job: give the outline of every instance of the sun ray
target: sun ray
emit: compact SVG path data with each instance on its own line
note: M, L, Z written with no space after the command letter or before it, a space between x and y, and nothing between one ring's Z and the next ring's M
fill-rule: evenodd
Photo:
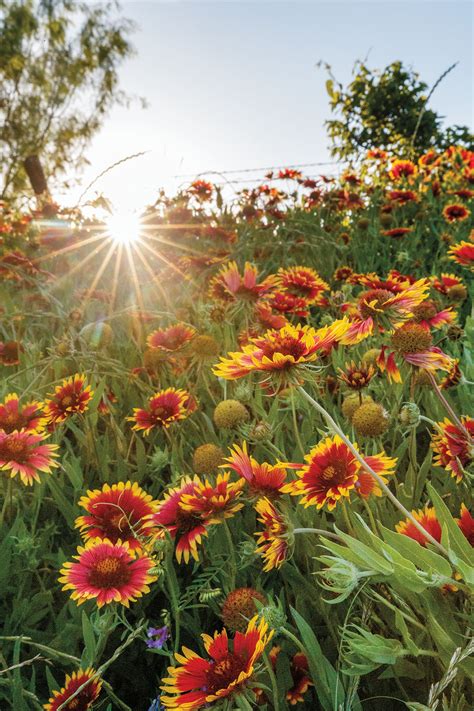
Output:
M54 251L31 260L34 265L38 264L42 262L70 252L79 249L84 246L105 238L103 234L96 234L78 243L61 248Z
M113 255L118 246L115 242L112 242L108 251L97 271L97 272L83 300L81 300L83 304L87 304L100 279Z
M137 300L138 305L141 312L145 312L144 304L139 282L136 271L135 265L131 251L130 243L126 242L124 245L130 270L132 277L132 281L134 288Z
M106 248L110 241L108 237L103 243L98 246L86 257L82 260L74 267L66 273L61 276L58 280L51 285L51 289L55 289L58 285L62 284L65 279L69 277L80 269L84 267L87 263L95 257L103 250Z
M170 303L169 298L165 290L161 284L158 280L158 275L154 274L153 271L146 260L144 256L141 252L138 245L136 243L132 245L134 251L142 263L145 269L148 273L154 286L157 288L157 294L159 291L161 295L166 303L167 307L170 307Z
M112 289L110 301L109 306L109 319L113 314L113 310L115 306L118 284L119 279L120 267L122 262L123 248L123 244L119 244L117 250L117 256L115 261L113 278L112 281Z
M192 277L190 277L183 272L175 265L163 255L158 252L148 245L143 240L139 239L136 241L152 254L163 262L177 273L181 277L185 279L189 279L194 284Z

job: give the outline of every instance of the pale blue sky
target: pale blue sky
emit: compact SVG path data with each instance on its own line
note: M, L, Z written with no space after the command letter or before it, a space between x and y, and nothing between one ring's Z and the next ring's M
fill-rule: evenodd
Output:
M98 183L97 187L117 202L140 206L152 199L161 184L172 190L179 182L170 178L175 174L328 160L327 142L323 122L329 115L324 72L314 66L320 58L332 65L336 77L347 83L355 59L369 56L369 65L379 68L399 58L416 69L430 86L449 65L458 60L459 65L438 88L430 105L445 115L448 123L473 124L473 4L456 0L439 2L412 0L362 2L358 0L325 2L313 1L194 2L135 1L122 3L122 13L139 25L133 39L138 54L121 69L123 90L146 97L150 107L143 111L137 102L130 109L115 108L87 153L92 165L85 171L82 186L111 163L137 151L150 151L145 157L126 163ZM80 188L67 197L78 197Z

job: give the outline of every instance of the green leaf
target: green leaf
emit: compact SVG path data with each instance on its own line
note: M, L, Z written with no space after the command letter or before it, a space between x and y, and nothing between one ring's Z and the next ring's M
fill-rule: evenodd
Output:
M465 563L474 568L474 550L460 529L443 500L431 483L427 483L427 488L435 509L437 517L444 531L445 539L447 532L448 540L448 547L452 549Z
M84 609L81 617L82 625L82 632L85 646L83 652L81 660L82 664L86 667L91 666L95 660L96 650L96 641L93 627Z

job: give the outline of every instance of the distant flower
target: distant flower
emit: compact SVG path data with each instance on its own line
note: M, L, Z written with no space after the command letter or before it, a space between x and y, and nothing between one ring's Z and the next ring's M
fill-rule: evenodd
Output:
M148 435L153 429L162 427L167 428L172 424L178 421L186 419L196 408L196 402L187 391L171 387L167 389L159 391L148 400L148 407L144 409L138 408L133 408L134 415L126 419L135 423L132 429L136 431L143 431L143 435Z
M214 189L213 184L209 182L204 180L198 179L193 182L187 190L188 193L196 197L201 201L207 201L211 199Z
M20 342L12 341L0 342L0 364L7 366L12 366L20 364L20 353L24 352L24 348Z
M276 276L271 276L266 278L259 283L257 279L258 275L258 268L249 262L245 263L243 274L242 276L236 262L230 262L222 267L217 275L211 280L209 288L209 297L215 300L230 303L238 300L249 301L255 301L264 294L271 290L275 286Z
M448 251L450 259L456 262L462 266L473 268L474 266L474 243L472 242L461 241L461 242L450 247Z
M405 236L413 232L413 228L409 227L396 227L382 232L383 236L395 238L400 238Z
M9 471L12 478L19 474L24 485L32 485L34 481L40 482L39 472L50 473L52 468L60 466L53 460L57 455L58 444L43 444L48 437L43 433L24 431L7 433L0 429L0 471Z
M434 289L455 301L463 301L467 295L467 289L462 279L454 274L442 273L440 277L432 277L432 285Z
M127 481L111 485L104 484L101 490L88 491L79 501L79 506L86 510L87 514L76 518L75 526L79 528L84 539L95 538L107 539L112 543L127 541L131 550L143 548L139 538L145 534L144 525L144 519L156 510L156 505L151 496L145 493L136 482Z
M436 516L435 508L427 506L423 509L415 510L411 512L414 517L431 536L437 541L441 542L441 526ZM421 545L425 547L428 542L426 538L418 529L409 518L401 522L395 526L397 532L407 536L418 542Z
M413 322L418 323L427 327L438 328L453 322L456 318L457 313L453 311L452 308L440 309L433 300L428 299L413 308Z
M128 607L130 602L134 602L145 593L149 592L149 584L157 579L149 573L155 566L152 559L146 556L134 558L127 543L112 543L106 539L92 539L86 542L85 547L78 547L78 555L74 556L77 562L65 562L60 572L59 582L64 583L62 590L72 590L71 597L79 605L90 599L95 599L98 607L115 602Z
M166 625L160 628L149 628L147 631L147 637L149 638L146 642L147 648L161 649L169 638L169 633L168 628Z
M410 202L414 202L418 200L418 196L414 191L410 190L393 190L388 192L388 199L401 205L406 204Z
M258 515L257 519L263 526L263 530L256 533L257 539L257 547L256 552L263 558L264 564L263 571L267 572L275 568L280 568L287 558L289 545L288 542L288 525L283 516L277 508L266 496L257 501L255 505L255 509Z
M181 666L168 668L169 677L163 679L162 691L172 696L162 696L161 701L166 709L181 709L191 711L211 706L215 703L238 694L249 685L256 673L256 665L273 633L268 631L268 627L265 621L255 616L249 623L245 633L236 632L231 648L225 628L220 633L216 632L212 638L206 634L201 634L208 658L204 658L185 647L176 657Z
M316 271L311 268L303 266L295 266L279 270L277 275L278 285L281 289L297 297L303 298L307 304L317 304L323 291L329 290L329 286L319 275Z
M41 410L41 402L33 401L22 406L18 397L14 392L5 397L4 403L0 403L0 429L8 434L16 430L38 431L44 428L44 417Z
M182 323L177 324L161 329L157 329L150 334L147 339L147 344L150 348L173 352L180 350L184 346L195 337L196 330Z
M447 419L438 423L438 428L441 432L433 434L431 446L435 454L434 463L439 466L450 472L452 477L456 478L457 482L460 482L464 474L463 470L474 460L474 419L467 417L460 418L464 428L464 430Z
M82 374L77 374L65 380L60 385L56 386L54 393L45 401L44 410L49 425L55 425L62 422L72 415L78 413L84 413L88 408L93 395L90 386L86 385L86 377Z
M460 517L457 521L459 527L464 535L472 546L474 546L474 519L464 503L461 503Z
M454 222L458 222L466 220L471 215L470 211L464 205L460 204L451 204L446 206L443 210L443 215L446 220L451 223Z
M100 694L102 683L97 676L95 671L90 667L85 670L79 669L77 672L73 672L71 676L67 675L65 681L65 686L59 691L53 691L48 703L44 705L45 711L55 711L65 703L64 710L85 711L90 709ZM67 703L71 696L84 684L84 688L68 703Z
M417 172L417 167L412 161L408 160L395 160L392 164L390 170L390 176L392 179L397 181L403 178L407 178L414 177Z

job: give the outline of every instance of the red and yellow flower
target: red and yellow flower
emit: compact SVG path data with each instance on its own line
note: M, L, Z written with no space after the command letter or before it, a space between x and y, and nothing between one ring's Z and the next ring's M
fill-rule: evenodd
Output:
M148 407L143 409L134 407L133 416L128 417L127 420L135 423L132 429L136 431L143 431L143 435L148 435L153 429L162 427L167 428L172 424L178 421L185 419L196 410L197 406L196 402L189 392L182 389L178 389L172 387L159 391L148 400Z
M86 539L96 538L107 539L114 544L120 540L128 543L130 550L139 550L143 547L140 538L147 533L147 518L156 511L157 503L135 482L126 481L110 485L106 483L101 490L90 490L78 502L81 507L86 510L87 514L76 518L75 526L80 529L81 535Z
M329 285L322 279L316 271L308 267L302 266L295 266L284 269L280 268L277 274L278 283L278 287L285 292L292 294L293 296L303 298L308 305L321 303L321 294L329 289Z
M288 534L288 525L283 516L273 503L266 496L257 501L255 505L255 509L258 515L257 519L263 526L263 531L255 533L257 540L257 546L256 551L263 559L265 563L262 571L267 572L275 568L280 568L288 556L289 549Z
M396 361L396 355L403 362L422 369L430 371L442 370L449 371L452 366L452 359L440 349L432 345L432 336L428 328L420 323L410 321L395 330L391 337L391 345L394 350L386 355L387 346L383 346L377 361L378 366L382 372L386 372L390 382L402 382L401 374Z
M16 341L8 341L4 342L0 341L0 364L7 366L12 366L20 364L20 354L24 352L24 348L20 342Z
M391 190L388 194L388 199L392 202L398 203L399 205L403 205L412 202L416 202L418 199L418 194L411 190Z
M414 510L411 512L414 517L422 526L436 541L440 542L442 530L434 508L427 505L424 509ZM418 542L421 545L425 547L427 543L427 539L408 518L395 526L397 532L407 536Z
M215 300L225 302L232 302L238 300L256 300L275 286L277 281L274 275L268 277L259 283L257 280L258 275L258 271L257 267L248 262L245 263L243 275L241 275L236 262L230 262L229 264L222 267L217 275L211 280L209 288L209 296Z
M52 444L43 444L47 437L44 433L32 432L25 430L8 433L0 430L0 471L9 471L11 479L18 474L25 485L32 485L34 481L40 482L39 472L51 473L51 469L60 465L53 459L58 456L56 452L58 445Z
M451 223L456 222L460 222L465 220L469 218L470 214L470 210L461 204L455 203L454 204L450 204L444 207L443 211L443 215L446 220Z
M467 417L462 417L461 420L463 427L462 429L447 419L437 424L438 433L433 435L431 446L435 454L434 463L448 471L459 483L464 475L464 469L474 460L474 419Z
M381 491L376 480L365 470L349 448L338 435L324 439L305 456L307 464L296 472L297 479L284 486L282 490L294 496L301 496L300 503L306 508L314 505L318 510L326 505L329 511L333 510L341 498L349 498L351 490L355 490L358 494L365 498L371 495L381 496ZM377 455L364 457L366 464L379 475L382 480L386 483L386 476L393 474L397 459L389 458L383 452Z
M106 539L97 538L88 540L83 547L77 547L78 555L74 556L76 562L67 561L60 572L59 582L64 583L62 590L71 591L71 597L79 606L88 600L94 599L99 608L105 605L115 602L128 607L130 602L134 602L144 594L150 591L149 584L158 579L150 573L156 565L152 559L144 555L135 558L127 542L121 542L113 543Z
M432 284L433 288L442 294L456 301L462 301L467 295L467 289L462 279L454 274L442 273L439 278L437 277L433 277Z
M187 512L199 515L208 524L219 524L225 519L233 516L245 505L239 500L242 494L243 482L230 482L230 472L218 474L215 485L208 480L196 482L193 491L182 494L180 504L181 509Z
M339 368L339 379L343 381L349 388L356 391L360 391L368 385L374 376L376 371L372 364L359 363L358 365L353 361L350 362L345 364L345 370Z
M285 482L286 478L286 471L282 465L272 465L266 462L258 463L253 457L248 454L246 442L243 442L242 447L235 445L230 448L231 456L224 460L227 464L220 465L223 467L228 466L236 472L247 484L251 494L257 496L266 496L270 498L277 496L281 493L281 488Z
M90 709L100 694L102 683L97 674L91 667L84 670L80 669L70 675L66 676L64 687L60 691L54 690L48 703L44 705L45 711L56 711L64 704L65 711L86 711ZM68 703L67 702L81 687L81 691Z
M450 247L448 251L450 259L456 262L462 266L473 268L474 264L474 242L461 241L461 242Z
M4 403L0 403L0 430L6 433L10 433L16 430L37 431L44 429L45 419L41 409L43 404L34 400L21 407L19 397L14 392L5 397Z
M66 379L58 387L57 385L54 392L45 402L44 407L44 411L48 424L53 426L62 422L72 415L78 413L83 413L88 410L89 403L93 396L93 393L90 386L86 384L86 377L82 374L77 374Z
M392 164L389 173L391 178L395 181L405 178L410 178L416 176L418 170L416 165L410 160L406 160L396 159Z
M290 664L290 671L293 682L293 686L286 692L286 699L291 706L304 701L304 697L308 690L313 684L309 675L309 666L307 656L301 652L297 652L291 659ZM276 671L277 658L282 649L278 646L273 646L268 655L274 669Z
M474 546L474 519L464 503L461 503L460 517L457 521L458 525L461 530L463 534L472 546Z
M168 668L169 676L163 679L162 691L167 695L161 695L160 700L166 709L184 709L191 711L212 705L216 702L238 694L249 685L256 673L256 665L273 634L264 620L255 616L249 623L245 633L236 632L231 645L225 627L220 633L216 632L213 637L206 634L201 635L208 658L204 658L184 646L181 654L174 655L181 666Z
M457 314L451 307L439 310L437 309L439 308L433 300L428 299L413 308L413 322L423 325L429 328L439 328L453 322L456 318Z
M181 349L193 339L196 333L195 329L183 323L178 323L171 326L153 331L147 338L147 345L151 348L171 352L175 352Z
M214 367L213 371L216 376L231 380L237 379L253 372L262 372L286 374L297 366L302 366L314 362L322 351L328 351L334 344L343 340L348 331L350 325L348 319L342 319L317 330L309 326L294 326L289 324L278 330L269 330L263 336L250 339L249 344L244 346L242 351L228 354L229 358L221 358L221 362Z
M396 227L386 230L382 231L382 235L388 237L396 238L400 238L405 236L413 232L413 227Z

